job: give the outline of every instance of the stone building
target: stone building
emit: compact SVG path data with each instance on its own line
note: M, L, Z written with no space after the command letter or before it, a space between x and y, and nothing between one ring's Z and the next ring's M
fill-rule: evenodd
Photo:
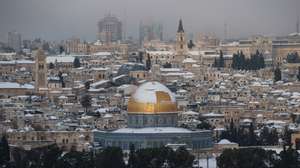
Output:
M43 88L47 88L47 66L46 57L44 53L40 48L36 53L35 56L35 86L36 92L38 92Z
M176 100L172 92L165 86L157 82L148 82L141 85L130 98L128 104L128 127L106 132L100 131L94 132L94 141L103 147L112 146L117 146L122 148L123 150L128 151L131 144L135 146L136 149L158 147L173 144L185 144L194 151L206 150L212 147L212 136L210 131L204 130L193 131L191 130L177 127L178 114L177 109Z

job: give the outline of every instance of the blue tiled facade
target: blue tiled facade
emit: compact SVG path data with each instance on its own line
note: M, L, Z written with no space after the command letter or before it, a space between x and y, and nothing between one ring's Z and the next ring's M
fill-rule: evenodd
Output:
M136 149L145 148L152 148L164 146L168 144L186 144L188 148L190 148L193 150L199 150L213 147L212 135L211 131L192 131L189 133L184 132L182 133L143 133L145 134L137 133L125 133L103 132L94 132L94 141L99 143L103 147L114 146L122 148L124 150L129 150L130 143L134 145Z

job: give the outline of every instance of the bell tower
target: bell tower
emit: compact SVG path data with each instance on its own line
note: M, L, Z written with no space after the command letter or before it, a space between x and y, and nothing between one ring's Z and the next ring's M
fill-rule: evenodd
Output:
M185 34L183 27L182 21L180 18L178 28L176 36L176 52L175 61L180 64L182 63L182 62L185 58L187 54L187 46Z
M39 92L39 89L42 88L47 88L47 68L46 57L43 50L42 49L38 49L36 52L35 57L35 88L36 92Z

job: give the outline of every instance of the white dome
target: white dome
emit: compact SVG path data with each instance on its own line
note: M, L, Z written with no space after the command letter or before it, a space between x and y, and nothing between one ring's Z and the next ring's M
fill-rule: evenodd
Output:
M134 93L131 98L133 98L136 102L145 103L158 103L157 101L157 97L156 93L159 92L163 92L168 93L171 99L171 102L175 103L176 101L174 94L165 86L162 84L158 82L154 81L155 82L147 82L138 87L138 88Z

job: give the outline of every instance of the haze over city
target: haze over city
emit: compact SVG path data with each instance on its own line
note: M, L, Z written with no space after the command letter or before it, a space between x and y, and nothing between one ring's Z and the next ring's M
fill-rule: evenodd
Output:
M0 0L0 168L250 168L300 168L300 0Z
M296 31L296 24L297 18L300 14L299 8L300 4L300 0L194 0L185 1L181 0L89 0L53 0L49 1L43 0L1 0L0 11L0 41L7 41L7 32L15 30L21 33L24 39L30 39L39 37L48 40L62 40L75 36L87 40L95 40L97 31L97 22L105 15L110 13L120 18L124 25L124 31L127 37L131 36L137 39L139 22L145 20L152 20L162 22L166 39L173 38L179 17L184 20L185 28L188 34L201 32L214 34L221 38L224 36L224 25L227 24L227 33L229 38L238 38L261 34L272 36L285 35Z

